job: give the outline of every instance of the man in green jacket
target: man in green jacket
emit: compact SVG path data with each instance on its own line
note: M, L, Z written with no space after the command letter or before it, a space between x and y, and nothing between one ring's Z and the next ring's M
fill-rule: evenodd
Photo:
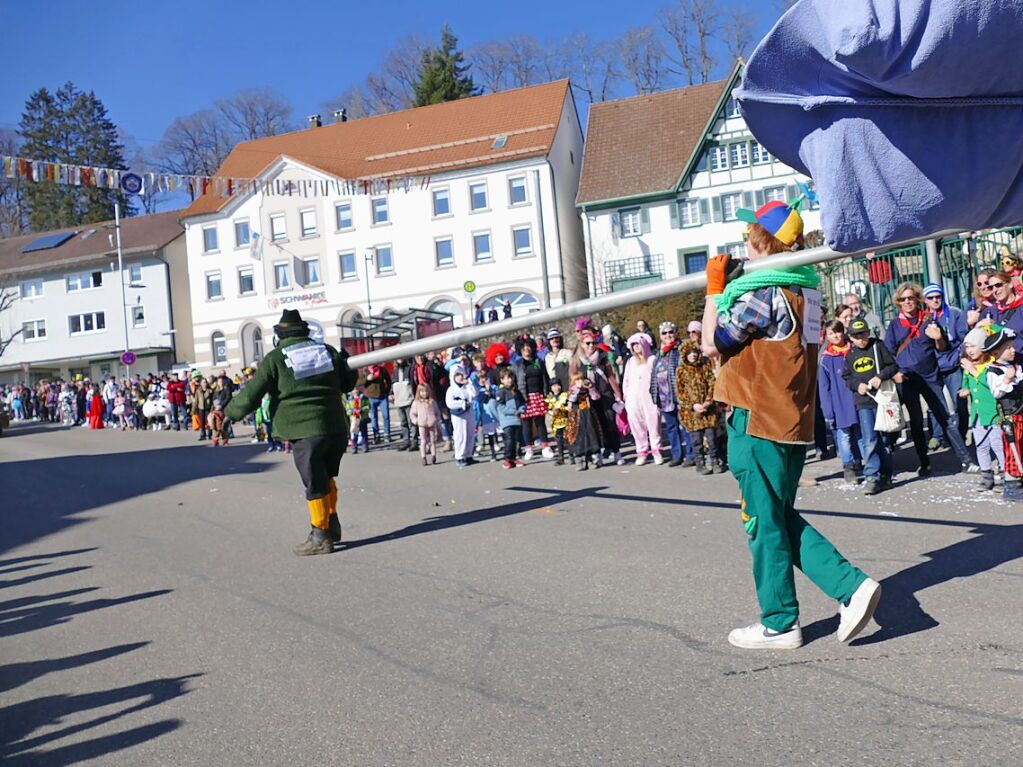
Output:
M271 396L270 415L274 437L292 442L295 465L303 481L312 525L308 539L294 547L294 554L302 556L330 553L341 538L341 529L336 510L338 497L336 479L349 436L349 424L342 405L342 394L355 388L357 374L347 366L347 353L309 338L309 327L297 310L285 310L274 330L279 340L275 349L268 353L260 363L253 377L228 405L224 415L231 420L239 420L257 408L266 392Z

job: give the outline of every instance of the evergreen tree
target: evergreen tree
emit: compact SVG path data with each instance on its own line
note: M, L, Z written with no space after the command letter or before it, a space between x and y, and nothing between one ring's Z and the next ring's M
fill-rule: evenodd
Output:
M476 89L468 72L470 67L464 61L462 53L457 48L458 40L446 24L441 33L441 42L440 47L424 51L418 79L414 84L415 107L451 101L475 95Z
M106 108L93 92L80 91L69 81L53 94L44 87L32 94L26 102L19 126L19 133L22 139L21 154L27 158L85 166L126 169L123 147L118 139L116 127L108 117ZM72 186L43 181L26 185L25 196L29 212L29 226L36 231L87 224L114 218L114 199L120 201L123 216L133 215L134 211L125 195L119 190Z

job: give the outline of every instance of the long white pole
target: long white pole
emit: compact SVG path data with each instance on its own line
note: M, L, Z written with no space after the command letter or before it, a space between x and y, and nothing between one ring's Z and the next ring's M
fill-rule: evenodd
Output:
M124 324L124 352L129 352L129 328L124 280L123 261L120 220L120 209L119 202L115 199L114 203L115 223L115 233L118 262L118 267L121 296L121 313ZM127 370L127 377L130 378L130 366L126 366Z
M520 330L656 299L664 298L675 294L702 289L706 286L706 274L701 272L669 280L648 284L627 290L590 298L489 324L465 327L445 333L353 356L348 360L351 367L362 367L459 345L484 338L509 335ZM747 262L744 269L747 273L765 269L811 265L841 258L860 256L880 248L870 248L850 253L841 253L824 246L811 249L782 254ZM918 243L920 238L888 245L883 249L892 249ZM929 235L933 238L949 237L957 234L963 230L950 230Z

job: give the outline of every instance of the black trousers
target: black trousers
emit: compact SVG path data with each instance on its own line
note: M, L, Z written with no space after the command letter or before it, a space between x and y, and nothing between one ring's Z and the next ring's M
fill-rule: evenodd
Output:
M522 426L519 425L515 426L503 427L504 443L504 456L505 460L513 461L517 460L521 437Z
M305 487L306 500L312 500L329 495L329 480L338 476L341 459L346 447L344 436L340 434L309 437L292 441L292 447L294 462Z

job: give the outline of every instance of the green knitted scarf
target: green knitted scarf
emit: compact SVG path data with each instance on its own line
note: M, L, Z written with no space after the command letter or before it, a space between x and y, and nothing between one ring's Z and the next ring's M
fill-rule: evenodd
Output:
M727 313L738 298L747 293L760 288L796 285L807 288L817 288L822 280L811 265L784 269L763 269L740 277L728 283L723 293L714 297L719 315Z

